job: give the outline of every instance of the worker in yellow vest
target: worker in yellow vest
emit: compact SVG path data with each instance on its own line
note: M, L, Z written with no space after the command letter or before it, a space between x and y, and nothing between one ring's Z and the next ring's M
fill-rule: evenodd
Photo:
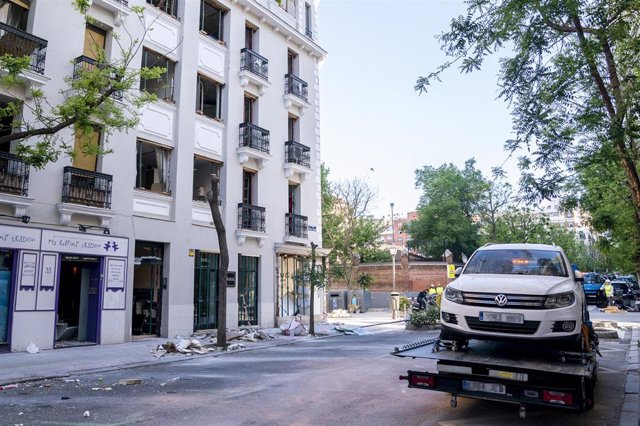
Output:
M439 295L442 294L444 289L442 285L440 283L436 289L436 293Z
M435 295L436 293L436 289L432 283L428 291L428 293L431 295Z
M607 297L609 306L613 306L614 304L613 289L613 287L609 279L606 279L604 285L605 296Z

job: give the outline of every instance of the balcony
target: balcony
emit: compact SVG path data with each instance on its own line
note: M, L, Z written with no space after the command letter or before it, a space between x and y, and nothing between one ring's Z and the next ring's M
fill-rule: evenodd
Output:
M113 215L106 211L111 209L112 189L112 181L113 177L109 175L68 166L65 166L63 172L62 203L58 205L58 210L60 214L60 220L61 224L69 224L73 214L80 214L99 217L101 222L100 226L108 227L110 220Z
M239 146L237 150L238 159L241 164L243 164L252 159L256 161L258 168L262 168L265 162L271 158L270 153L270 134L268 130L259 127L253 124L247 123L241 123L239 127Z
M284 241L287 242L300 243L304 244L308 238L308 217L291 213L287 213L285 216L285 237Z
M261 96L264 92L270 85L268 81L268 60L255 52L247 48L243 48L241 51L241 59L239 76L240 80L240 86L245 87L250 83L251 83L257 86Z
M299 107L301 116L310 107L310 103L308 101L308 83L293 74L285 74L285 93L283 99L287 110L293 106Z
M47 40L42 39L33 35L12 27L4 23L0 22L0 55L8 54L17 57L30 56L30 62L29 66L30 70L41 75L44 74L47 44Z
M312 39L313 38L313 34L311 29L307 28L305 30L305 34L308 38Z
M94 59L83 55L82 55L74 59L74 64L73 79L76 80L81 76L83 72L92 72L97 69L106 69L110 66L108 64L100 63ZM117 91L111 94L112 99L122 100L123 96L122 91ZM117 78L115 72L111 72L113 73L109 73L109 79L114 80Z
M237 241L238 245L243 245L247 238L254 238L258 240L258 246L261 247L266 239L266 213L265 208L244 203L238 203L238 229L236 232Z
M297 172L300 176L301 180L304 180L306 176L310 171L311 169L310 148L304 145L294 141L287 141L285 144L285 160L284 169L286 178L291 178Z
M26 210L31 204L33 200L28 198L29 171L30 169L28 165L18 157L12 154L0 152L0 203L12 206L15 216L22 216L26 214Z

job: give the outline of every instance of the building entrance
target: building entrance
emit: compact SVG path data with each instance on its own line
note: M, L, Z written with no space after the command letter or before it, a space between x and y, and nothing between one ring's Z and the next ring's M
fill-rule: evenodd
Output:
M164 244L159 243L136 241L135 254L133 299L132 320L132 335L154 335L159 336L161 332L161 315L163 283L163 262Z
M60 281L57 305L55 347L62 347L86 344L99 344L100 296L100 258L96 257L72 256L68 255L61 258Z
M7 250L0 250L0 351L8 350L9 328L10 297L11 293L13 255L13 251Z

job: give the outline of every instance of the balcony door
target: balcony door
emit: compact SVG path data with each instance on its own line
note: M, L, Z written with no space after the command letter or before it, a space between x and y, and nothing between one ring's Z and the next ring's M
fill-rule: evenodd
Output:
M74 156L72 164L74 167L90 171L97 171L97 156L95 152L99 146L100 140L100 132L94 130L87 136L80 132L76 132L74 144Z
M92 25L87 25L85 31L83 55L92 59L97 60L103 55L106 43L106 32L103 30Z
M26 31L29 11L29 1L13 0L5 1L0 1L0 22L22 31Z

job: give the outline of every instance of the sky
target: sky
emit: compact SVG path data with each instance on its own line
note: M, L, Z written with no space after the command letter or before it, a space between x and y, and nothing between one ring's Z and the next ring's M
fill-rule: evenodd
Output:
M319 43L329 53L320 68L321 160L330 169L329 180L362 178L378 189L377 202L371 212L378 217L390 216L390 203L394 202L394 214L402 216L416 209L421 192L415 188L415 170L427 166L438 167L448 162L462 168L466 160L475 158L477 167L488 178L492 167L503 165L510 181L515 183L519 177L516 159L503 150L504 142L512 136L508 106L497 95L498 56L486 61L482 70L462 75L456 67L446 71L441 82L433 85L428 93L420 95L413 88L417 78L432 71L446 59L435 36L447 29L451 19L465 11L463 0L320 0L318 15Z

